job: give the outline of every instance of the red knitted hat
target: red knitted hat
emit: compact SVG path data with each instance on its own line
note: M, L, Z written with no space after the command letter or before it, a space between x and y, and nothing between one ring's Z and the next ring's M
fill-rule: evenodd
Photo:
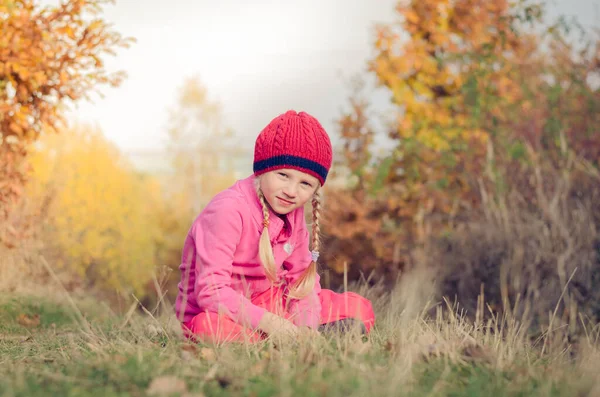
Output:
M305 172L317 178L323 186L332 163L332 146L328 135L316 118L304 112L297 112L290 110L275 118L261 131L255 143L254 162L253 166L255 175L259 175L274 170L284 168L290 168Z

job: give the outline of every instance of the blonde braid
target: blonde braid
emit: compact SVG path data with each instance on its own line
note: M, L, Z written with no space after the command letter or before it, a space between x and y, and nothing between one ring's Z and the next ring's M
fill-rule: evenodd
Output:
M259 200L261 204L263 213L263 228L259 242L259 257L267 277L270 281L275 282L277 281L277 267L272 248L270 240L270 236L268 231L269 219L269 211L262 191L259 184L259 180L257 177L255 185Z
M321 205L321 201L320 192L317 190L314 195L312 202L313 210L312 239L312 251L319 252L320 248L320 227L319 223L320 221Z
M315 284L317 273L317 267L316 263L320 247L320 226L319 224L321 208L321 198L318 188L313 197L312 202L313 211L312 212L313 217L312 230L312 249L313 259L308 267L296 282L290 289L289 297L295 299L301 299L309 295L312 291Z

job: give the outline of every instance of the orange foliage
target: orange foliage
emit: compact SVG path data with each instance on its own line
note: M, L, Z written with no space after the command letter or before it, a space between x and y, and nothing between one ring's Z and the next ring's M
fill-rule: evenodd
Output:
M392 100L399 108L396 127L388 134L399 146L388 167L396 172L387 172L386 183L403 184L390 204L401 217L409 218L420 212L424 216L433 212L452 213L459 206L470 206L473 201L473 181L465 179L465 175L481 173L484 165L482 161L487 151L493 123L505 122L510 115L501 110L522 100L523 95L518 77L521 63L534 68L538 63L535 49L539 39L535 36L527 35L519 22L520 8L510 6L507 1L492 2L480 0L423 0L397 5L396 10L403 18L403 22L397 25L380 27L375 44L377 54L370 64L380 83L388 87L392 95ZM527 15L537 12L538 7L534 6L523 11ZM400 30L406 31L409 37L404 41Z
M118 85L124 77L124 73L109 73L104 69L103 56L114 53L116 47L127 47L131 41L114 32L100 16L103 7L110 0L69 0L56 7L41 6L32 0L0 0L0 30L2 34L0 38L0 219L5 219L11 206L19 197L26 179L27 169L25 161L30 144L36 140L43 129L54 130L62 121L61 115L65 104L87 98L100 85Z

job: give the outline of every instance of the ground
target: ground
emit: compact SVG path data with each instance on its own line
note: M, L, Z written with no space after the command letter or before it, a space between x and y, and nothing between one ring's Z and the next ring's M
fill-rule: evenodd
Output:
M378 324L368 338L353 335L339 336L333 335L291 344L281 344L273 340L255 346L195 344L180 339L174 319L167 315L158 316L135 309L119 316L100 303L90 300L75 300L64 294L54 298L5 294L0 297L0 395L5 396L238 396L571 396L600 395L600 388L596 374L600 358L596 341L590 343L588 352L574 359L568 350L548 349L541 355L541 344L529 343L516 332L491 332L491 328L469 326L468 321L452 315L431 321L420 317L407 319L384 304L378 304Z

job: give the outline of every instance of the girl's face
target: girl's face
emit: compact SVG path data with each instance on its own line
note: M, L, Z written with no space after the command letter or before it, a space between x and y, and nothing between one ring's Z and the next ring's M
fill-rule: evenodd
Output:
M260 187L267 202L276 213L284 215L289 213L298 208L304 206L309 199L311 199L320 184L318 179L306 173L293 169L278 169L261 175L260 180Z

